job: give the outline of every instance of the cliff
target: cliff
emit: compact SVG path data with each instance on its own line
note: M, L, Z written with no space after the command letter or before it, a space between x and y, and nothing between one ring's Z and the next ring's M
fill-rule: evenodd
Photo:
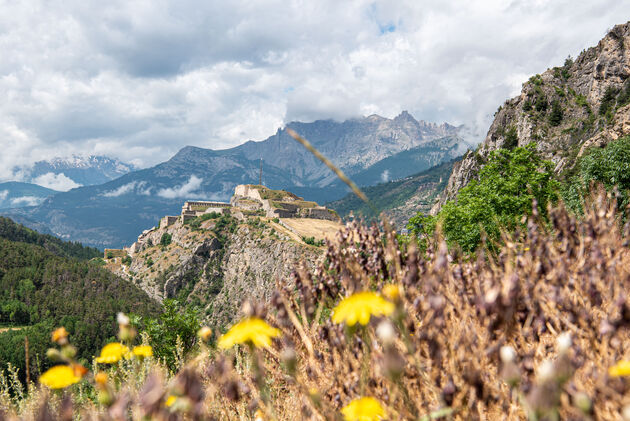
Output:
M212 326L225 326L236 315L245 299L268 300L276 282L290 282L292 269L301 261L312 267L322 255L323 249L305 243L293 232L271 219L254 216L240 220L228 215L209 215L209 218L202 217L182 222L180 217L172 225L158 227L142 234L142 243L132 249L128 249L129 254L127 258L116 257L109 259L107 266L111 271L128 279L159 301L170 298L201 307L205 322Z
M455 198L457 192L474 178L490 152L498 148L512 148L534 142L539 152L556 164L555 171L559 174L573 165L577 157L590 146L601 146L630 132L630 83L628 79L630 72L630 22L614 27L596 46L582 52L575 61L567 59L564 66L553 68L532 77L524 84L520 95L505 102L497 111L493 122L484 141L475 152L468 152L462 161L455 165L446 188L432 208L431 213L435 214L447 200Z

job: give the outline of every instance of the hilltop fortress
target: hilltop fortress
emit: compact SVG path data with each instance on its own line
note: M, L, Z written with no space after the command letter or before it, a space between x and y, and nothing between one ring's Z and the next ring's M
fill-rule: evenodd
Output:
M200 217L206 214L228 214L240 220L244 220L250 216L256 216L274 219L294 219L299 218L325 220L336 222L341 222L336 212L311 201L306 201L301 197L283 190L272 190L262 185L238 185L229 203L213 201L185 201L180 216L164 216L160 221L158 226L145 231L139 236L137 241L129 247L122 250L107 249L105 253L106 258L110 255L118 256L122 251L126 254L133 255L144 248L151 238L151 234L159 228L163 229L177 223L183 224L190 220ZM281 222L287 229L292 228Z

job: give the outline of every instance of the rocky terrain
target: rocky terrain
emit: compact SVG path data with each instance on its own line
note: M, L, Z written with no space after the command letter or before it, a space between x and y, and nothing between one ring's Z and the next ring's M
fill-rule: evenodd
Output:
M613 27L597 45L582 52L575 60L567 59L563 66L553 68L532 77L524 84L520 95L505 102L497 111L493 122L484 141L476 152L470 152L455 166L445 190L432 208L432 213L437 213L443 203L455 197L458 191L474 178L489 153L498 148L511 148L534 142L544 157L553 161L558 175L571 168L578 156L591 146L602 146L630 132L630 51L630 22Z
M320 248L305 244L295 234L271 219L262 217L251 217L240 220L226 215L211 219L197 218L184 224L180 220L169 226L154 229L144 237L145 246L127 258L117 257L107 259L107 267L115 273L131 281L159 301L170 298L201 307L207 323L214 326L224 326L237 314L245 297L266 301L278 280L283 283L290 282L292 269L301 261L312 268L324 251Z

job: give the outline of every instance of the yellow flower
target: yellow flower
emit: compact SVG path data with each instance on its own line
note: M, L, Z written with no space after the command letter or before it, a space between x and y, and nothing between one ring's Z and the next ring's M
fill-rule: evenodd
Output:
M615 365L609 368L608 372L611 377L623 377L630 376L630 361L626 360L621 360L623 361L620 361Z
M367 291L353 294L340 302L334 309L332 318L333 322L339 324L344 322L349 326L353 326L357 321L362 325L367 325L372 315L376 316L389 315L393 312L395 308L393 304L377 294L372 292Z
M256 317L251 317L241 321L235 325L231 327L227 333L219 338L217 346L223 349L227 349L237 344L252 343L257 347L267 347L271 345L271 338L279 336L282 331L269 325L263 320Z
M97 372L94 377L95 383L100 384L98 385L103 385L107 384L107 382L108 378L106 373L104 372Z
M171 407L175 402L177 399L177 397L172 395L170 395L167 399L165 403L165 404L167 407Z
M74 369L67 365L58 365L51 368L41 375L39 379L40 383L52 389L59 389L67 387L78 382L81 378L76 375Z
M383 287L382 291L382 295L386 298L391 301L396 301L400 298L401 292L401 288L399 285L395 284L388 284Z
M344 407L341 411L345 421L375 421L383 419L385 412L379 401L371 397L363 397L354 400Z
M145 345L140 345L142 346L137 346L133 348L132 352L136 357L140 357L142 358L146 357L150 357L153 355L152 348L151 346Z
M112 364L117 362L127 354L129 353L129 348L121 343L108 343L101 351L101 355L94 360L98 363Z
M212 335L212 331L209 327L205 326L199 330L197 334L204 342L208 342L210 338Z
M68 333L65 327L60 327L52 332L52 341L56 343L63 344L67 342Z

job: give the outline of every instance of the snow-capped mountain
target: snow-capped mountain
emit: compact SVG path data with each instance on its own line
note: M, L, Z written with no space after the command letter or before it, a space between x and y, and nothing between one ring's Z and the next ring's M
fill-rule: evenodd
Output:
M106 156L82 156L75 155L65 158L54 158L49 160L36 162L31 168L21 168L17 170L28 175L26 181L55 190L66 191L76 187L102 184L126 174L136 169L134 166Z

